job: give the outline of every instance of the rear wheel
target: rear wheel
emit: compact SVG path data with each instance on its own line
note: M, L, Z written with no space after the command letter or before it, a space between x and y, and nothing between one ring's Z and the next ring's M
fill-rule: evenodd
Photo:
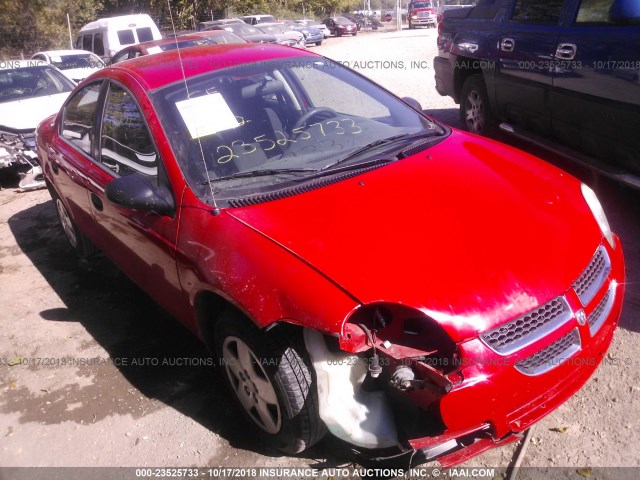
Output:
M92 245L88 239L79 231L68 210L61 198L55 192L50 189L50 193L55 204L59 220L66 238L68 242L81 259L86 259L92 252Z
M216 325L215 338L216 353L224 368L224 378L236 402L263 442L286 453L299 453L319 441L326 431L319 415L317 392L313 370L299 335L280 336L277 331L268 333L261 332L237 311L230 310L226 312Z
M467 131L477 134L486 135L492 131L496 123L491 110L485 84L481 74L475 74L466 79L461 92L460 113L460 119Z

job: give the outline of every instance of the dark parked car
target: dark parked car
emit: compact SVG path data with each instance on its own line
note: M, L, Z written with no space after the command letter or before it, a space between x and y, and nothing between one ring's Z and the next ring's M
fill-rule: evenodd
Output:
M516 149L445 127L354 71L321 56L281 45L209 45L134 59L97 72L74 90L59 112L41 123L37 131L38 154L68 242L83 256L97 246L152 297L202 339L212 351L231 396L257 436L272 447L294 454L314 445L328 431L361 452L404 459L407 464L438 458L443 467L453 465L485 450L521 439L521 433L572 396L591 376L608 351L621 311L625 287L623 252L593 191L567 173Z
M356 36L358 29L355 23L343 16L333 17L323 20L323 24L325 24L329 30L331 34L335 36L350 35Z
M243 22L239 23L229 23L222 25L217 25L206 28L202 31L217 30L224 30L235 34L246 40L247 42L254 43L277 43L277 39L275 35L265 33L252 26L249 25Z
M622 179L640 186L640 136L637 129L640 124L640 61L637 53L640 40L640 2L633 0L574 1L570 0L480 0L475 7L445 11L439 29L438 45L439 55L435 58L436 88L443 95L449 95L460 104L461 120L470 131L483 134L502 121L504 128L528 137L541 136L563 144L590 156L587 160L612 173L626 172L632 174Z

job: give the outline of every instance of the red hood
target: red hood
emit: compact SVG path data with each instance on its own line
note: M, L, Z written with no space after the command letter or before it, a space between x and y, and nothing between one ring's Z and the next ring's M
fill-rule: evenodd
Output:
M467 338L525 312L566 290L589 262L602 236L580 192L580 182L556 168L515 149L455 131L450 138L427 151L342 182L307 193L228 212L310 264L363 303L379 301L394 302L418 308L440 321L456 340Z

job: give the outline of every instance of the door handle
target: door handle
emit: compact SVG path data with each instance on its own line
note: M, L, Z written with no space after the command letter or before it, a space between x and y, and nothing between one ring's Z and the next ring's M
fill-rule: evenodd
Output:
M58 174L59 170L58 158L59 154L59 153L50 146L48 148L48 157L50 160L51 164L51 168L54 173L54 174Z
M577 51L577 47L575 44L565 43L558 44L555 56L557 59L566 60L572 60L575 58Z
M102 201L95 193L91 193L90 198L91 196L91 201L93 205L98 211L102 211L104 207Z
M503 38L500 43L500 48L502 51L509 52L513 52L513 51L515 47L515 40L511 38Z

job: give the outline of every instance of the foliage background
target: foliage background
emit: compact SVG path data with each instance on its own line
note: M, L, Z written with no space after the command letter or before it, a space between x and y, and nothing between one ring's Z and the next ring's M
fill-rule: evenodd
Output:
M32 53L41 50L70 48L68 22L71 27L71 34L74 41L79 29L85 24L98 18L133 13L149 13L162 31L171 31L171 11L176 29L192 29L198 21L250 14L271 14L279 18L303 18L303 7L308 18L322 19L334 14L363 8L363 0L138 0L0 0L0 58L29 58ZM371 9L390 9L395 7L395 0L371 0ZM448 3L466 3L465 0L456 0ZM409 0L401 0L404 8Z

